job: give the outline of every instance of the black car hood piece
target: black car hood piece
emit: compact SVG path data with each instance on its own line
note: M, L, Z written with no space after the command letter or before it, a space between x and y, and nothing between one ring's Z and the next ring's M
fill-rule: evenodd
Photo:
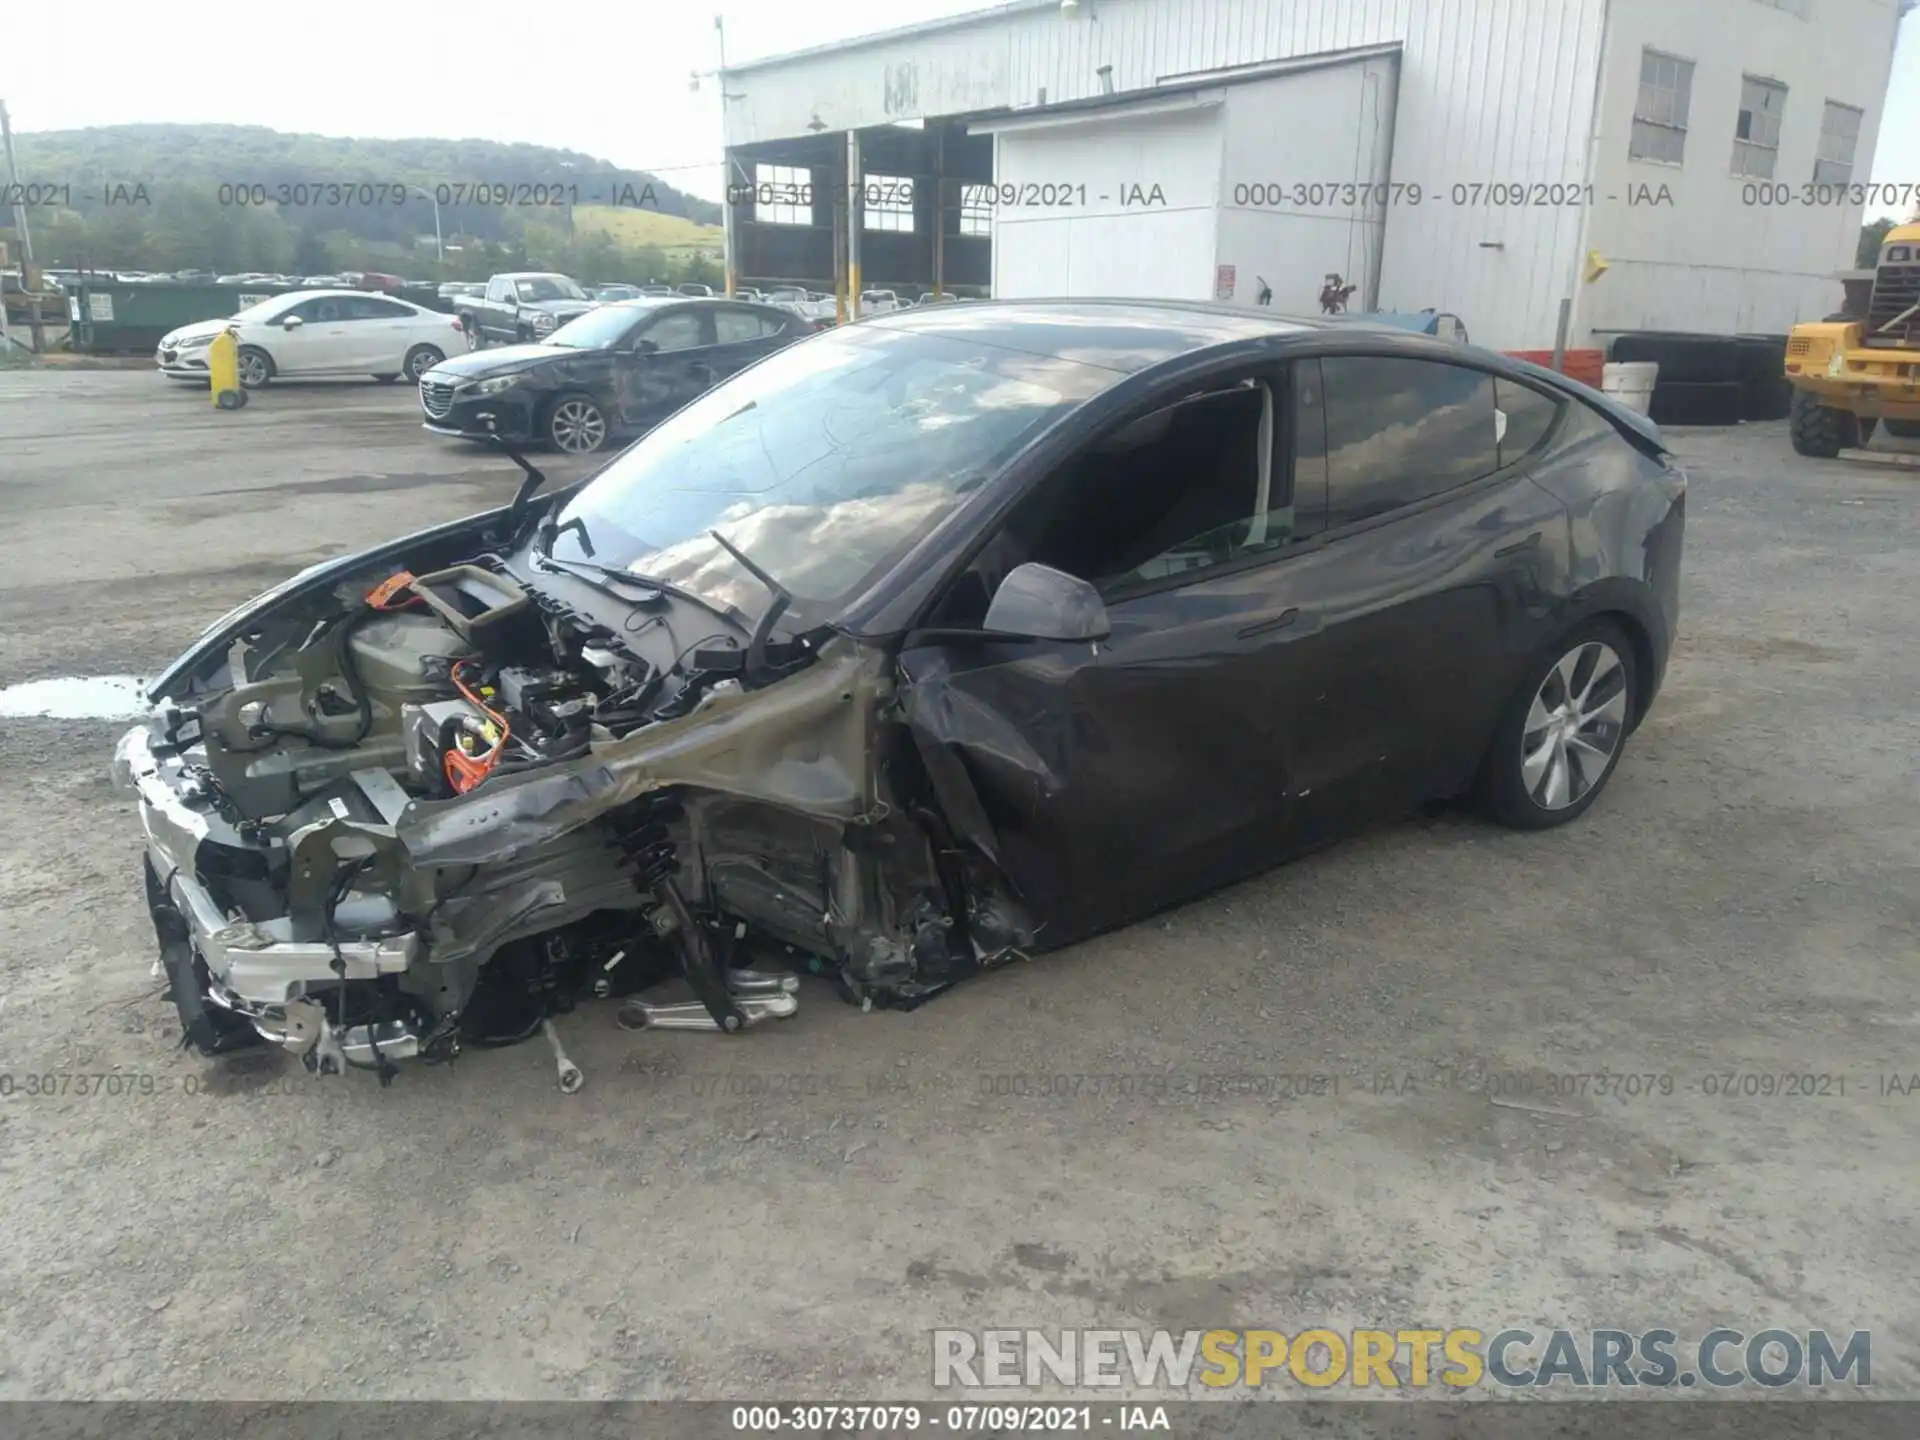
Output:
M587 353L572 347L533 343L494 348L451 356L432 368L441 375L462 378L490 377L521 369L533 368L543 362L562 359Z

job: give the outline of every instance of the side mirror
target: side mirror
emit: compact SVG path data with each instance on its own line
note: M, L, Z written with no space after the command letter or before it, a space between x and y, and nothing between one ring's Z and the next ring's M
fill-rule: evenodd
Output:
M302 318L298 316L288 316L282 322L283 329L292 330L300 327L304 323Z
M987 632L1031 639L1066 641L1095 641L1110 635L1110 622L1104 603L1092 583L1045 565L1030 562L1018 566L1006 576L994 594L982 627Z
M632 348L636 354L647 355L657 353L659 349L658 342L642 337L635 341Z

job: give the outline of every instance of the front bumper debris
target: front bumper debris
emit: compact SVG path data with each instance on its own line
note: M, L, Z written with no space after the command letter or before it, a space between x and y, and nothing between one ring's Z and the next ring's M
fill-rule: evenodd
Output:
M232 1048L242 1022L258 1037L316 1061L320 1073L350 1065L379 1069L379 1060L417 1055L422 1037L401 1023L337 1027L306 994L307 986L402 975L420 955L420 939L415 933L369 938L340 937L336 942L294 940L285 919L261 924L225 914L195 872L195 851L224 823L214 811L197 807L195 783L181 759L155 755L150 729L144 724L126 733L116 747L111 770L116 784L136 795L145 838L149 897L162 959L177 998L190 989L188 1010L204 1010L205 1028L189 1037L210 1051Z

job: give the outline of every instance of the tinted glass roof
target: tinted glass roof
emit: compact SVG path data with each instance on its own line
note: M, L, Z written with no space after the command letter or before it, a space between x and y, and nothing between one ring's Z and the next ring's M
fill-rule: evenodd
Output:
M1120 300L1036 300L979 302L911 308L861 320L862 325L935 334L1096 365L1129 373L1194 350L1235 342L1320 328L1317 322L1263 311L1193 302Z

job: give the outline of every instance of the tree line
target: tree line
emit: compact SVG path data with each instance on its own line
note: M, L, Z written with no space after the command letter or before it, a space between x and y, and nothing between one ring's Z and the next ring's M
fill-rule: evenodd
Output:
M443 228L444 260L438 256L431 231L393 241L370 240L344 228L322 228L328 217L302 217L298 222L270 210L231 210L196 204L189 196L162 196L149 210L120 206L90 215L64 207L30 213L35 262L43 269L174 272L193 269L222 274L255 272L300 275L363 271L400 274L415 280L482 280L505 269L560 269L585 283L699 280L719 284L721 265L692 251L626 244L599 230L574 230L564 218L511 218L498 238L488 239Z
M16 135L19 186L32 194L27 210L36 263L45 268L322 274L346 270L397 271L418 279L480 279L506 265L563 268L585 280L697 278L685 273L711 263L575 228L575 207L613 204L718 225L721 209L640 171L624 170L585 153L477 140L369 140L289 134L261 127L205 125L133 125ZM435 199L446 259L435 254Z

